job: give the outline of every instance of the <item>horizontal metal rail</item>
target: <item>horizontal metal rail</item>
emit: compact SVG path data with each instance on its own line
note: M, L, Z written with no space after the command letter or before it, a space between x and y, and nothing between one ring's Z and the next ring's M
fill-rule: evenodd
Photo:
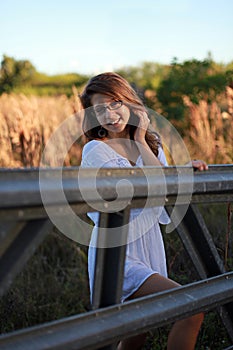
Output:
M163 168L155 167L111 169L103 168L98 170L89 168L85 169L74 168L56 169L19 169L15 170L0 169L0 219L5 220L14 218L19 220L37 218L43 218L47 217L41 197L41 187L45 190L49 199L48 205L54 208L54 215L61 215L66 213L64 199L69 203L73 210L79 214L94 210L91 205L98 203L100 208L106 209L104 201L111 201L117 199L118 204L127 202L131 207L143 207L149 198L151 206L163 204L171 205L175 203L179 192L179 204L189 203L192 194L192 203L226 201L233 201L233 165L211 165L206 173L197 171L193 174L191 167L169 167ZM60 181L62 175L62 188L66 197L56 196ZM128 189L129 183L133 186L134 192L130 201ZM115 190L120 187L120 197ZM166 196L164 192L164 182L166 187ZM183 183L179 188L179 181ZM85 199L82 198L85 192Z
M45 350L71 350L86 349L90 350L102 347L120 339L145 332L152 328L156 328L199 312L209 310L216 306L233 300L233 272L191 284L168 291L147 296L136 300L108 307L77 316L67 318L42 325L10 333L0 337L0 346L1 350Z
M144 207L149 198L149 206L178 204L181 209L183 204L233 201L233 165L211 165L208 172L195 172L189 167L156 167L113 169L82 169L78 168L50 169L0 169L0 219L2 223L0 227L0 260L2 268L0 275L0 295L5 292L16 275L48 232L54 227L49 220L41 196L41 189L46 191L49 207L53 209L54 215L66 215L67 202L78 215L90 211L97 211L91 206L98 204L99 211L106 211L106 202L117 200L118 204L127 204L124 210L125 219L129 208ZM232 317L233 285L233 273L229 273L170 291L142 298L123 304L119 304L84 314L0 336L0 348L16 350L38 349L94 349L107 346L117 340L149 330L199 312L223 305ZM191 246L195 265L201 268L201 278L225 272L221 269L210 274L213 268L212 257L207 251L214 252L214 258L218 263L218 258L214 251L209 238L202 232L203 224L198 228L199 239L196 232L197 224L192 224L194 229L190 234L189 241L187 232L181 235L182 241L187 242L187 247ZM94 298L96 308L118 302L123 273L123 257L120 265L115 269L114 277L111 270L98 270ZM117 256L124 257L125 249L111 249L100 251L99 259L105 266ZM102 277L108 275L117 280L110 285L117 293L112 293L114 300L107 300L109 281ZM105 227L117 224L110 213L100 215ZM230 317L228 333L232 336L232 323ZM64 197L56 194L60 187L64 193ZM129 183L133 189L132 197L129 197ZM200 253L205 256L205 261L200 261ZM195 217L201 222L199 216L192 215L192 223ZM186 220L190 225L190 217L186 215Z

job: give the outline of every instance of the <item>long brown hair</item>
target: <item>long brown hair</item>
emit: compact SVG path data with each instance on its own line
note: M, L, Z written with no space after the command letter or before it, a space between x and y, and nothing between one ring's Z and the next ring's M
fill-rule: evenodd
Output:
M99 131L102 127L98 122L93 109L88 107L92 107L91 99L93 95L97 93L109 96L111 98L116 101L118 100L131 104L134 108L138 106L138 108L146 110L145 106L135 91L127 81L117 73L107 72L95 76L89 80L83 91L81 95L79 96L83 107L85 109L85 113L83 123L83 131L88 140L101 139ZM153 152L157 157L158 153L158 146L161 144L159 135L153 131L148 128L145 137L146 141ZM134 140L134 133L137 127L133 122L131 124L129 119L129 130L130 138ZM135 119L135 115L130 108L130 116L131 120ZM107 137L107 130L104 128L105 134L103 137Z

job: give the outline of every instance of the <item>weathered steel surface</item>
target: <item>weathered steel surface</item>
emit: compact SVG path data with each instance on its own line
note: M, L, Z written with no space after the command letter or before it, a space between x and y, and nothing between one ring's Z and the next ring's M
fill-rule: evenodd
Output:
M117 199L118 203L123 205L127 201L132 208L139 207L144 207L146 203L151 206L166 204L172 205L176 203L177 193L179 193L179 204L188 204L192 194L192 203L203 202L220 202L233 201L233 165L227 165L217 166L212 164L207 172L193 172L189 167L168 167L162 169L163 175L161 175L161 169L156 167L111 169L103 168L98 170L92 169L67 168L61 169L43 169L40 174L38 169L0 169L0 220L26 220L44 218L48 217L41 198L41 190L46 191L47 203L54 215L66 216L67 203L78 214L94 211L92 205L97 204L105 210L104 201L111 201ZM134 190L132 198L128 198L128 187L129 181ZM59 188L64 192L64 197L57 195ZM120 189L120 195L117 196L116 188ZM84 200L82 194L86 194ZM151 190L148 192L148 185Z
M149 206L164 205L175 205L179 193L179 206L182 211L182 204L204 202L233 202L233 165L212 165L207 172L193 172L189 167L168 167L163 169L154 167L119 169L81 169L76 168L54 169L24 169L17 170L0 169L0 218L2 222L0 228L0 261L1 265L0 278L0 296L6 291L16 274L21 270L28 259L54 225L49 221L41 196L41 190L46 192L47 203L55 215L66 217L67 203L78 215L91 211L97 211L91 207L97 204L100 212L100 227L107 229L97 238L108 246L110 228L119 227L128 220L130 208L144 207L149 198ZM37 349L94 349L104 346L114 348L110 343L122 337L137 334L152 327L157 327L200 311L223 305L225 324L229 334L233 340L232 328L233 314L232 308L233 292L233 278L232 273L189 286L183 287L178 290L144 298L137 301L98 311L54 323L50 325L42 325L30 330L23 330L8 336L1 337L0 343L1 349L27 350L32 348ZM112 248L97 248L95 288L92 307L97 308L119 303L122 284L125 252L125 244L127 240L127 233L123 228L118 230L118 235L115 239L117 244ZM192 205L177 230L202 279L224 273L224 268L211 237L199 213ZM115 200L120 204L127 204L124 211L112 213L106 209L106 200L110 203ZM129 198L129 182L133 189L133 195ZM62 189L63 196L57 194L58 188Z
M101 309L77 316L71 317L57 321L1 336L0 339L0 346L1 350L45 350L61 350L96 349L100 347L105 346L118 339L141 333L153 328L159 327L172 322L199 312L209 310L220 304L233 300L233 272L219 276L161 293L148 296L132 301Z

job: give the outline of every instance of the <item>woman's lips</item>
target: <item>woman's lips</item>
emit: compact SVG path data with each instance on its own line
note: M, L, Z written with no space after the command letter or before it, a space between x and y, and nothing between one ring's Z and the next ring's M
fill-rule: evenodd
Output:
M114 125L118 124L121 118L119 118L117 119L112 121L106 124L109 125L112 126L110 125Z

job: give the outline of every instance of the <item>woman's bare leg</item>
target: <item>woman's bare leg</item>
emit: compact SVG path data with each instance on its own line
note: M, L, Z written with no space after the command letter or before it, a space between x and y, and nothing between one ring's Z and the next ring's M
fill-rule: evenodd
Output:
M177 321L173 326L169 334L168 340L167 349L172 350L193 350L195 347L196 342L199 331L204 318L204 314L203 313L199 313L186 319L180 320L182 321Z
M204 316L202 313L198 314L180 321L177 321L173 326L169 334L167 348L169 350L192 350L194 349L199 330L201 326ZM154 293L160 292L178 287L180 285L174 281L173 281L158 274L152 274L142 285L129 299L130 300L140 297L148 295ZM147 334L143 334L121 341L118 347L118 350L129 350L133 349L137 350L141 349L145 341L146 335Z

